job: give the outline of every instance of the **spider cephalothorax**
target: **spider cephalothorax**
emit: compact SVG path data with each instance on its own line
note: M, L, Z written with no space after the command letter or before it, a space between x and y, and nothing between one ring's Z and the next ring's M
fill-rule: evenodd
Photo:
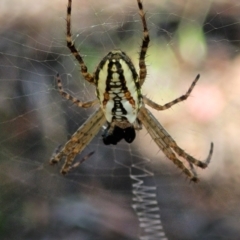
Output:
M97 98L93 101L83 102L72 96L63 90L62 83L58 74L57 79L58 90L63 97L71 101L79 107L87 108L99 103L101 107L96 110L78 130L73 134L68 142L51 158L50 163L53 164L57 163L63 158L65 158L65 162L60 173L65 174L73 167L80 164L88 158L92 153L76 164L72 165L74 159L89 143L98 132L103 125L107 122L103 135L103 142L106 144L116 144L123 139L130 144L136 136L135 130L140 130L143 124L154 141L167 157L189 177L195 183L198 179L193 165L202 168L206 168L210 161L213 151L213 144L212 142L207 159L203 162L194 158L183 150L177 144L157 120L145 106L147 105L158 111L167 109L178 103L187 99L197 82L200 76L197 76L186 93L180 97L170 102L163 105L159 105L141 94L141 88L145 80L147 72L145 61L146 54L150 40L146 21L141 0L137 0L140 15L143 28L143 36L139 58L139 75L130 59L122 50L114 50L108 53L102 60L93 74L89 73L81 55L77 50L72 40L71 27L71 8L72 0L68 0L67 15L67 46L80 65L82 75L84 79L95 86ZM188 168L179 160L178 156L186 160L190 167Z

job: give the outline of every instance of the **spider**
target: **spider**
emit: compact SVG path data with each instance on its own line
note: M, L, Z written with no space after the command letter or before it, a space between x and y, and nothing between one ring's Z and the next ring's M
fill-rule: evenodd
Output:
M211 143L210 150L207 159L204 161L197 160L182 149L178 145L157 120L145 106L147 105L158 111L168 109L178 103L187 99L192 91L198 80L200 75L197 76L186 93L180 97L170 102L163 105L158 104L149 99L141 93L141 88L144 83L147 73L145 58L150 40L146 19L141 0L137 0L139 13L143 27L143 36L139 58L139 75L132 62L125 52L118 49L112 50L101 60L94 73L90 74L81 55L77 50L72 39L71 28L71 18L72 0L68 0L67 13L67 34L66 38L67 42L67 46L80 65L81 73L85 80L96 87L96 99L88 102L83 102L64 91L61 80L58 73L56 78L58 90L62 97L82 108L89 108L96 104L101 105L72 136L69 141L54 154L50 160L50 164L58 163L64 157L65 162L61 170L61 174L67 174L72 167L76 167L93 154L91 153L78 163L72 164L77 154L81 153L99 131L106 122L107 126L102 134L103 143L107 145L111 144L116 145L120 140L124 139L127 143L131 143L135 138L135 130L139 130L144 126L154 141L163 152L177 167L181 169L186 176L190 178L193 182L197 182L198 178L195 170L194 165L203 169L207 167L212 156L213 150L213 143ZM187 161L189 167L188 169L178 157L181 157Z

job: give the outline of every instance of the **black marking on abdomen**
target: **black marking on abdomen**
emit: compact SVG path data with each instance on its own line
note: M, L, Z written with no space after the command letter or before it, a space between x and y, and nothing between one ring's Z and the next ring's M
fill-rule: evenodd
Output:
M112 122L111 121L115 120L120 122L123 121L128 121L128 113L123 102L127 100L134 110L136 108L140 105L142 96L141 95L140 87L136 70L129 57L123 52L119 50L114 50L107 54L99 64L94 75L96 87L97 96L101 101L102 108L105 109L109 101L113 101L113 105L111 109L105 110L111 112L105 112L106 116L108 113L108 121ZM127 81L133 81L135 86L134 89L128 89ZM131 71L132 76L127 73L127 76L131 79L125 79L125 74L124 72L126 66L126 71ZM138 96L137 103L135 97L134 99L132 95L132 91L136 91ZM110 121L110 115L113 116ZM105 79L102 79L103 75ZM101 76L101 79L98 77ZM104 75L104 71L106 71ZM121 64L124 63L124 65Z

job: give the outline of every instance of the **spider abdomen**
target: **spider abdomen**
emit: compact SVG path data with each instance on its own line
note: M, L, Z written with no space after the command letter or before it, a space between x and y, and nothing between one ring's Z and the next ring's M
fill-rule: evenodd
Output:
M99 100L107 121L110 123L114 121L119 122L125 122L127 121L132 124L136 119L138 111L142 103L142 99L141 95L139 82L137 74L135 68L130 59L125 53L119 50L114 50L107 54L99 64L95 73L95 81L97 89L97 96Z

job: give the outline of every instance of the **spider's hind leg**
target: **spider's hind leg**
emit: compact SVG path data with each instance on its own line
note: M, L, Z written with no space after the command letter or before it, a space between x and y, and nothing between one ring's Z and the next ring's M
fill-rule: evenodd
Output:
M85 80L95 85L94 81L94 77L88 72L88 69L81 55L77 50L74 44L72 39L71 26L71 14L72 4L72 0L68 0L67 13L67 20L66 18L67 26L67 34L66 38L67 42L67 46L71 52L74 57L75 57L79 64L81 69L81 73Z
M147 73L147 69L145 61L145 58L147 53L148 47L150 40L147 24L145 16L145 13L143 9L143 5L141 0L137 0L138 4L139 11L139 15L140 15L143 27L143 36L140 53L139 54L139 76L140 86L142 86L145 80Z
M159 111L168 109L174 105L187 99L190 95L192 91L200 77L200 75L198 74L192 83L187 92L183 95L175 99L174 100L163 105L160 105L151 100L144 96L143 99L144 103L153 108L154 109Z
M96 104L100 102L99 101L97 98L91 101L85 102L83 102L76 98L71 95L64 90L63 87L61 79L58 73L56 77L58 92L60 93L62 97L70 101L74 104L78 106L79 107L83 108L87 108L91 107Z

